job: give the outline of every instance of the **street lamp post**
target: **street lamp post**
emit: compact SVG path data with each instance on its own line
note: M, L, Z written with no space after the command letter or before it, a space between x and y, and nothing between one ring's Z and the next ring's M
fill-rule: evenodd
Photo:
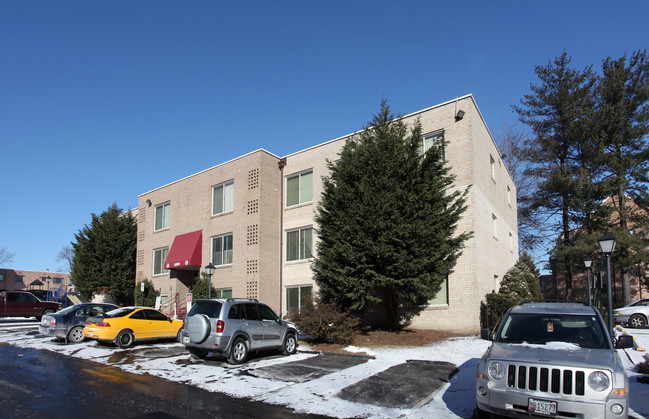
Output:
M616 239L614 235L609 232L606 232L605 235L598 239L599 244L603 253L606 257L607 263L607 276L608 310L608 314L609 330L611 338L613 338L613 321L612 298L611 271L610 262L610 258L615 248L616 243Z
M208 276L208 298L211 298L211 278L215 270L215 266L210 262L206 267L205 265L205 271Z
M44 278L47 284L47 298L49 302L51 300L50 293L50 283L52 280L52 279L49 274L49 269L47 269L48 275Z
M588 302L589 305L592 305L591 294L591 270L590 270L592 263L592 258L590 257L586 257L588 258L584 259L584 264L587 270L587 284L588 290L587 294Z

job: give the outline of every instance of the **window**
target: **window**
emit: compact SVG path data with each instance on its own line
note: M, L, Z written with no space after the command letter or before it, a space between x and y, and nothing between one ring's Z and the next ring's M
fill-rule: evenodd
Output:
M228 265L232 264L233 256L233 235L231 234L225 235L212 238L212 263L217 266L222 265Z
M15 278L15 282L24 282L24 276L20 275L17 275Z
M440 290L438 292L428 303L430 305L448 305L448 275L442 282Z
M63 282L63 278L58 277L54 277L53 280L53 284L62 284Z
M493 157L493 156L490 155L490 165L491 177L495 182L495 161Z
M233 211L234 189L234 181L230 181L213 187L213 198L212 215L215 215Z
M232 298L232 289L218 289L220 290L216 290L214 299L215 298Z
M299 312L306 307L310 306L312 303L312 286L303 286L299 287L286 288L286 305L287 313Z
M170 203L166 203L161 205L156 206L155 211L155 224L154 231L157 231L169 228L170 214Z
M287 232L286 241L287 245L286 254L287 261L292 261L309 259L313 256L312 251L312 240L313 231L312 227L308 227L301 229Z
M158 275L167 274L169 271L164 268L164 263L167 257L169 252L169 247L164 247L166 248L155 249L154 252L153 271L153 275Z
M309 171L288 177L286 186L287 188L287 198L286 205L291 206L313 201L313 171Z
M509 233L509 242L510 252L513 252L514 248L514 244L513 235L512 233Z
M422 143L422 154L424 154L432 147L436 147L439 149L441 158L443 160L445 160L445 153L444 140L443 129L442 131L438 131L425 136L424 137Z
M511 206L512 201L511 200L512 196L511 195L511 189L508 185L507 187L507 200L509 205Z
M0 282L4 281L4 274L0 274Z
M497 218L493 213L492 216L492 224L493 234L494 238L497 238L498 234L498 222Z
M258 307L261 320L266 320L275 321L279 318L278 317L271 308L265 305L261 304Z

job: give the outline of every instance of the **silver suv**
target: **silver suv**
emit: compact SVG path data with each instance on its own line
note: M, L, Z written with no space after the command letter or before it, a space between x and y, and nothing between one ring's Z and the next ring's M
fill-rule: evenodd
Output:
M228 361L233 364L240 364L246 361L249 351L256 351L278 349L287 355L295 354L298 346L297 337L298 333L294 324L279 318L269 306L254 299L246 299L230 298L228 299L200 299L195 302L185 319L182 335L182 342L188 349L192 357L196 359L204 359L210 352L227 357Z
M601 315L597 309L587 304L562 302L544 303L523 302L509 310L504 317L494 337L483 334L483 338L493 339L492 345L483 355L477 366L476 393L478 417L487 417L494 414L516 417L549 416L557 418L626 418L628 414L628 400L629 384L623 365L615 349L633 347L633 337L622 335L614 346Z

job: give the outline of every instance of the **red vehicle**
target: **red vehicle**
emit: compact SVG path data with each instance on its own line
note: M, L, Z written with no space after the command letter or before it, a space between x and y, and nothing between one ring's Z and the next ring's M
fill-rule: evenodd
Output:
M41 301L32 294L28 292L20 291L5 291L0 293L0 317L35 317L39 322L43 315L53 313L60 309L60 304L55 302Z

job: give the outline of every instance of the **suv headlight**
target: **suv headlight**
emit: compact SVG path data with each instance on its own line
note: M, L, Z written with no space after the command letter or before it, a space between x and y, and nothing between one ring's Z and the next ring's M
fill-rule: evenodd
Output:
M504 365L499 362L495 362L491 363L488 369L489 375L493 378L497 380L501 379L504 377L505 373L505 369Z
M607 375L600 371L595 371L589 375L588 379L588 383L591 388L595 391L604 391L609 387L610 381Z

